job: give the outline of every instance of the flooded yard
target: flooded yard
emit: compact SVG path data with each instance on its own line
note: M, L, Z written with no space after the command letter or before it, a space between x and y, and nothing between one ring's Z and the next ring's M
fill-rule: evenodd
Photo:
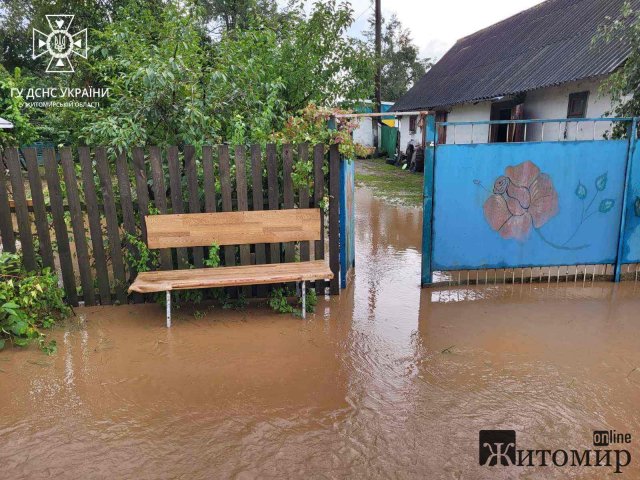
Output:
M3 351L0 356L0 478L439 478L640 478L640 405L640 285L633 282L616 285L609 283L524 284L420 289L421 210L391 205L359 188L356 200L356 276L339 298L320 299L316 312L305 321L289 315L277 315L258 303L239 311L214 309L197 319L187 310L175 310L173 329L164 328L164 308L153 305L80 308L66 326L54 332L60 352L49 358L35 349ZM491 467L478 465L479 430L516 430L518 449L590 449L594 429L631 433L631 463L615 476L613 467Z

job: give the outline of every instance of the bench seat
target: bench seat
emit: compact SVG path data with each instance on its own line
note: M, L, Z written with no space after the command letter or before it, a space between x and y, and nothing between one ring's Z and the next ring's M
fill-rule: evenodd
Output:
M149 293L156 292L166 292L174 290L269 284L308 281L326 279L333 279L333 274L328 265L322 260L313 261L240 266L227 267L141 272L129 288L129 292Z

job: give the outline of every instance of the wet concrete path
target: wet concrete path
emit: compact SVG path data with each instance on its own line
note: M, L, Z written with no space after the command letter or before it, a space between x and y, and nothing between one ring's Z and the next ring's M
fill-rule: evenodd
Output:
M243 311L209 310L197 320L190 311L176 311L174 329L165 330L163 308L153 305L77 309L78 316L54 334L60 351L52 358L33 350L0 352L0 478L447 478L607 478L614 468L545 467L479 467L478 462L478 432L482 429L514 429L519 449L593 448L591 431L612 429L632 433L632 463L614 478L640 478L640 348L640 287L636 284L535 284L419 289L421 210L388 205L361 188L357 195L357 263L355 280L340 298L320 300L318 310L306 321L252 304Z

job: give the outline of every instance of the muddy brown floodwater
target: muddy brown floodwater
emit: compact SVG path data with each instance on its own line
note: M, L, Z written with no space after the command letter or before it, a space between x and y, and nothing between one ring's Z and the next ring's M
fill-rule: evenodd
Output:
M257 304L242 311L210 310L198 320L188 310L175 311L173 329L165 329L163 308L151 305L77 309L77 316L52 334L59 344L59 354L49 358L34 349L0 352L0 479L67 478L448 478L640 478L640 348L640 287L636 284L535 284L419 289L421 210L386 205L361 188L357 195L357 272L353 284L338 298L321 300L317 312L306 321L287 315L276 315ZM631 434L632 463L615 476L612 467L491 467L478 465L478 436L481 429L515 429L519 449L593 449L592 431L613 429Z

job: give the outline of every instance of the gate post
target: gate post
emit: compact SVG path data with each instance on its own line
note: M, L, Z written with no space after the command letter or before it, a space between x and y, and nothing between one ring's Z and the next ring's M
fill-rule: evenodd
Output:
M637 138L638 134L637 125L638 118L634 118L628 131L629 141L629 146L627 152L624 187L622 201L622 207L616 261L614 271L614 282L620 281L624 249L627 211L629 207L629 203L628 199L632 170L634 166L632 162L637 144Z
M346 288L350 270L355 267L355 160L340 158L340 201L339 205L340 253L340 285L342 289Z
M424 168L423 193L423 213L422 246L421 286L432 284L432 233L434 190L434 173L436 141L436 127L435 116L432 112L425 117Z

